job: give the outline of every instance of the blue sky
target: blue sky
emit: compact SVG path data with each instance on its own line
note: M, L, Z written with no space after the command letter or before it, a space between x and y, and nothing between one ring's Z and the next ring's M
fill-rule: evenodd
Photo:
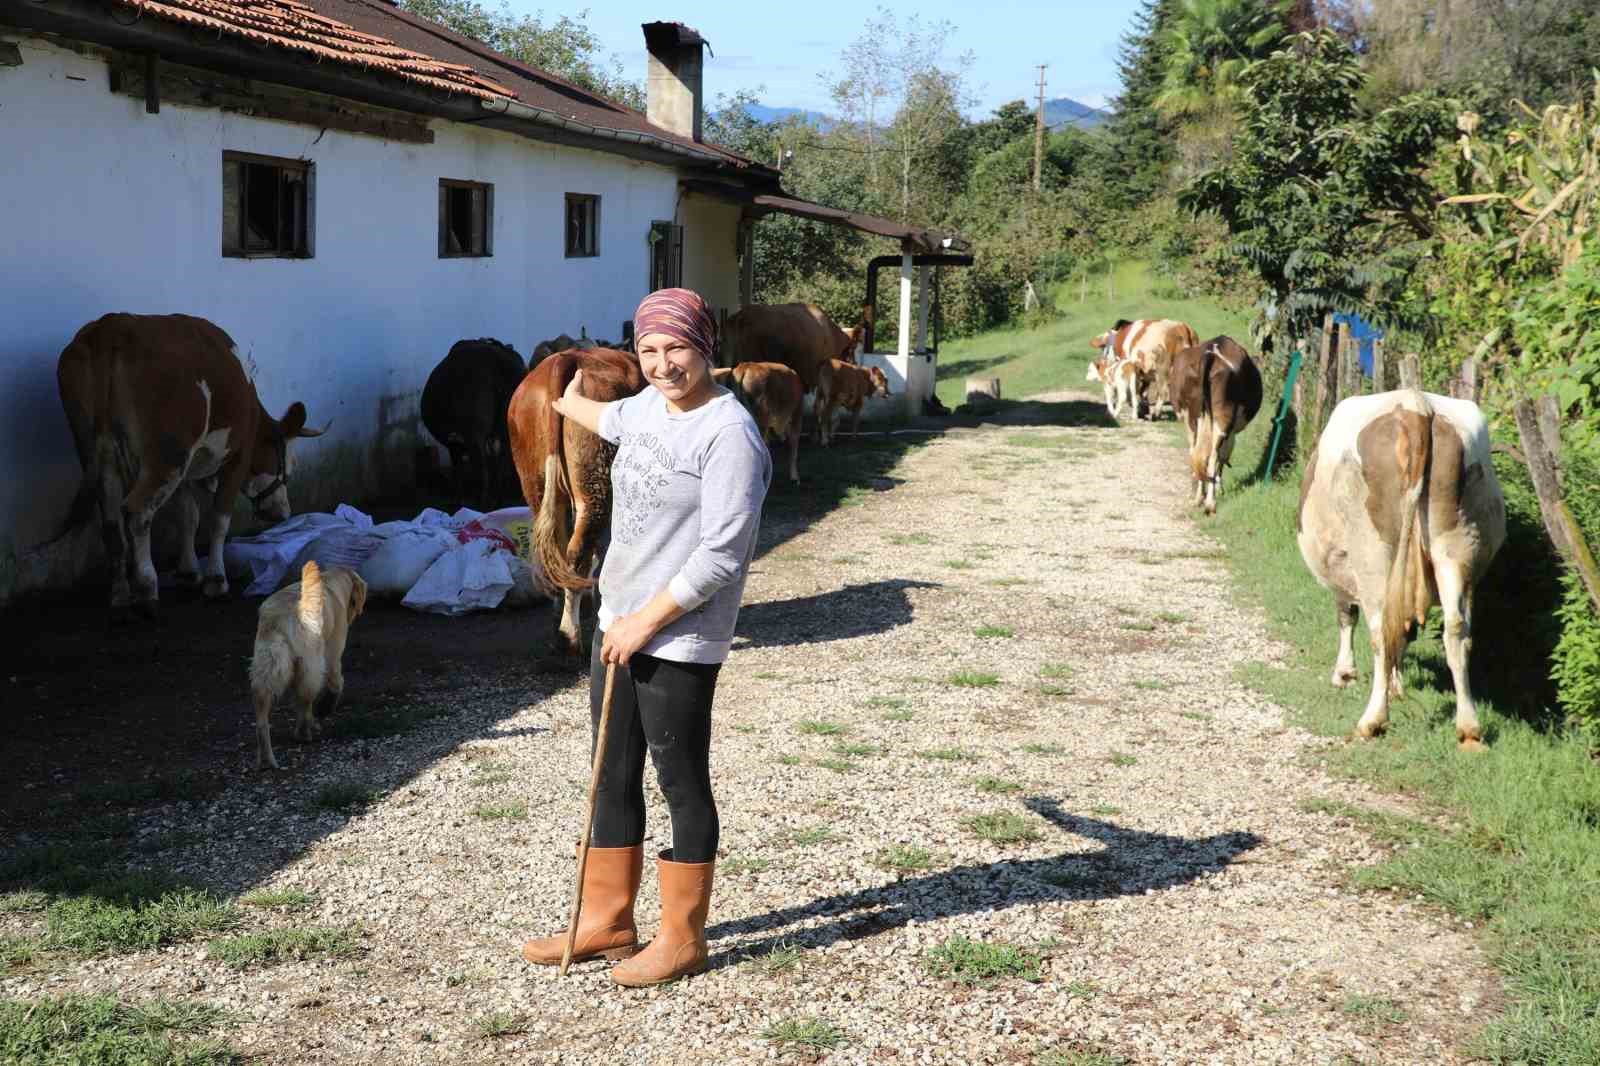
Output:
M820 77L842 48L856 37L877 8L871 0L809 0L789 6L735 0L606 0L590 5L588 23L633 79L643 80L645 56L640 25L645 21L674 20L693 26L711 43L714 55L707 58L706 89L709 103L720 94L764 85L763 104L825 110L832 106ZM1138 0L1025 0L1018 2L923 0L917 4L885 4L902 19L915 12L925 23L944 20L955 25L951 52L971 51L976 55L970 80L980 116L1007 100L1035 97L1036 64L1048 63L1046 97L1068 97L1098 107L1119 89L1115 61L1120 36L1132 23ZM542 4L537 0L509 0L516 13L575 14L582 7Z

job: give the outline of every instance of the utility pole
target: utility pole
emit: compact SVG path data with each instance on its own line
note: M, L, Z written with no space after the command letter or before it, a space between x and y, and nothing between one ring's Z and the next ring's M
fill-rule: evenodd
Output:
M1042 149L1045 125L1044 120L1045 65L1041 64L1038 68L1039 74L1034 153L1033 188L1036 194L1041 191Z

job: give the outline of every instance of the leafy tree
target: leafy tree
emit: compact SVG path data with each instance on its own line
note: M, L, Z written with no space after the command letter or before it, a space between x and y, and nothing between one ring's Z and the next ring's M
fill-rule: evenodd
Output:
M843 74L828 82L829 91L847 123L859 132L867 163L867 178L874 192L879 192L884 155L893 157L901 218L910 219L920 163L934 153L966 123L961 112L970 104L964 80L973 60L970 51L948 60L944 54L955 27L946 21L924 26L916 15L902 23L891 11L880 7L858 38L842 52Z
M1292 36L1285 47L1241 73L1241 127L1232 161L1199 177L1181 192L1179 201L1193 212L1216 212L1233 237L1233 251L1248 262L1267 290L1262 313L1279 340L1301 335L1328 310L1359 311L1381 322L1393 323L1397 308L1393 295L1414 263L1416 242L1432 234L1429 216L1435 198L1424 169L1440 138L1450 130L1450 109L1437 97L1416 94L1374 115L1363 112L1357 101L1364 77L1352 49L1329 30Z
M1118 64L1123 89L1111 104L1112 116L1105 128L1109 150L1102 177L1108 196L1125 210L1149 200L1163 184L1164 174L1173 157L1172 123L1153 107L1164 76L1167 52L1164 34L1177 0L1143 0L1143 6L1136 16L1134 29L1123 37Z
M514 14L504 0L498 10L492 10L476 0L398 0L406 10L436 22L457 33L478 40L498 52L531 67L562 77L602 96L642 111L647 104L642 84L627 78L619 61L603 54L599 39L587 24L588 10L581 10L575 17L563 15L548 23L541 12L532 16Z
M1181 0L1168 19L1163 35L1166 52L1161 89L1154 102L1164 113L1176 116L1196 116L1231 108L1244 94L1240 75L1253 62L1270 54L1280 41L1286 27L1282 17L1287 6L1283 0L1263 4L1262 0Z

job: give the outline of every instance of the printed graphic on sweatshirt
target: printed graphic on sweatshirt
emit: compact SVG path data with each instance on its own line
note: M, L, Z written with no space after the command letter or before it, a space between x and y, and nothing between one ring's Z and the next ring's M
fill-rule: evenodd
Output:
M672 452L654 433L623 432L619 441L620 447L612 468L614 497L613 504L613 539L624 544L634 544L642 535L652 517L664 505L666 488L676 468Z

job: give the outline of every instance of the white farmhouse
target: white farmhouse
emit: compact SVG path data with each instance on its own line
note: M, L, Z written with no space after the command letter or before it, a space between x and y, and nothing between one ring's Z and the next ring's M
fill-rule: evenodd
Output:
M754 220L771 211L790 211L900 239L907 295L913 254L939 252L939 235L786 198L776 171L702 140L701 37L677 22L644 26L650 61L647 114L623 107L378 0L0 0L0 200L6 208L0 263L6 310L0 336L0 556L46 539L65 515L80 472L56 391L55 359L79 326L109 311L200 314L233 336L270 412L302 400L326 436L302 443L292 495L297 511L409 487L420 430L416 400L429 372L456 339L492 335L527 355L536 342L563 333L618 340L639 298L656 286L685 284L729 314L750 298ZM903 340L898 381L909 380Z

